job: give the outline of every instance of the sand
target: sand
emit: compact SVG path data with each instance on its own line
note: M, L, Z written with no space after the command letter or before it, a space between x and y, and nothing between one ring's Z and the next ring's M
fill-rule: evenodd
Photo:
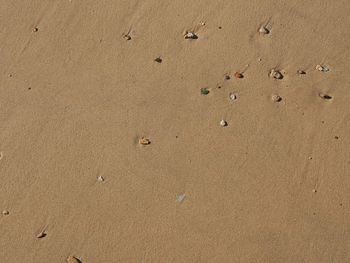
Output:
M350 100L349 1L300 1L244 0L190 1L132 0L124 1L60 0L2 1L0 8L0 212L0 262L66 262L67 258L85 263L122 262L350 262ZM140 145L140 139L149 141Z

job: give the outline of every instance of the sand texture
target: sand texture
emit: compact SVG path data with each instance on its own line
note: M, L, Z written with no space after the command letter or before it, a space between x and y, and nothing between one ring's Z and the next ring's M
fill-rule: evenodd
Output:
M350 263L350 0L300 0L185 0L2 0L0 7L0 263L114 263L183 263L199 262L220 263L280 263Z

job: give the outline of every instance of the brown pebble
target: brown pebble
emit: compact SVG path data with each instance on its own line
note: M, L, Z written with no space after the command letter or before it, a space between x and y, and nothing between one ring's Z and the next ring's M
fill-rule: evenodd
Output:
M33 32L38 32L39 28L38 30L38 27L35 27L33 30Z
M339 139L339 136L336 136L333 138L338 139Z
M271 99L273 100L271 101L278 102L282 101L282 97L278 95L272 95Z
M230 80L231 77L229 75L225 75L224 78L226 80Z
M237 71L234 75L235 77L240 79L245 77L244 76L242 73L238 72Z
M66 261L68 263L82 263L82 261L74 256L69 256Z
M162 63L162 61L161 57L158 57L153 60L158 63Z
M131 36L128 34L124 34L123 37L125 39L128 41L129 40L131 40Z
M151 144L151 141L148 139L143 137L139 139L139 144L143 145L147 145Z
M297 73L301 75L303 75L307 73L303 70L298 70Z

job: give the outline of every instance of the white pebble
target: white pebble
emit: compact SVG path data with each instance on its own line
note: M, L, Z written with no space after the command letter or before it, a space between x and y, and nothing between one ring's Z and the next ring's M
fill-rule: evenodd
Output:
M280 71L273 69L270 71L270 77L272 77L276 79L282 79L283 77L282 73Z
M224 127L228 126L228 125L227 121L223 120L221 120L220 123L221 126Z
M184 36L186 40L187 39L196 39L199 37L193 32L187 31Z
M234 101L235 99L236 101L237 97L234 93L230 93L229 96L230 100Z

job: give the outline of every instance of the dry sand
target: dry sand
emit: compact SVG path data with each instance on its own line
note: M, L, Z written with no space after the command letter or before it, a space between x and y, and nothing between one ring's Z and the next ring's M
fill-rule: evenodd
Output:
M133 262L328 262L337 263L350 262L350 77L349 26L350 2L346 0L325 1L219 0L190 1L134 0L95 1L89 0L14 0L1 2L0 9L0 160L0 262L17 263L65 262L70 255L86 263ZM185 31L196 34L197 39L184 39ZM328 67L328 72L318 71L317 65ZM138 140L143 137L149 141L141 145Z

